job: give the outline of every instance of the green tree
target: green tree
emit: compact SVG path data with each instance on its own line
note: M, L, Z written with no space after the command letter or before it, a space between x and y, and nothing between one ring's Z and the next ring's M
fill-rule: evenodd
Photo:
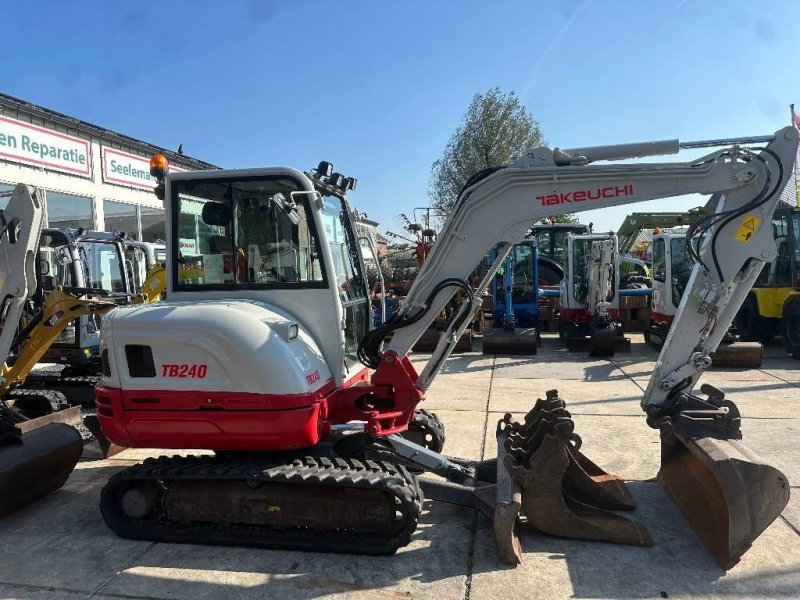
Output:
M577 215L573 214L560 214L558 215L554 215L548 218L541 221L541 223L555 222L556 223L579 223L580 221Z
M433 165L429 181L428 194L432 204L446 215L452 210L460 190L471 176L484 169L508 164L532 149L547 144L541 133L539 124L522 104L514 92L502 93L498 87L481 94L475 94L465 114L462 122L451 137L441 157Z

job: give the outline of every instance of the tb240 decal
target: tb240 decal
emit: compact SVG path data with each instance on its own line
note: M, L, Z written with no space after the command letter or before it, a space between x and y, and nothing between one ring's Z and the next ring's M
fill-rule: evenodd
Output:
M162 364L162 377L169 378L205 378L207 374L207 365L203 364Z

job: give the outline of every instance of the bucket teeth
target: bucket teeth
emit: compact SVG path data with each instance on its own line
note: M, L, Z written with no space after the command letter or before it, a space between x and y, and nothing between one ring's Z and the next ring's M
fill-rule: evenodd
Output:
M608 511L634 509L635 503L622 479L604 471L580 451L581 439L575 432L574 423L557 391L550 390L546 400L538 400L522 423L516 422L509 413L498 423L498 510L503 509L501 518L495 517L495 535L500 555L509 555L509 515L514 511L521 512L536 529L552 535L644 546L652 546L652 540L644 525ZM515 497L513 492L506 488L501 502L500 481L505 469L522 494Z

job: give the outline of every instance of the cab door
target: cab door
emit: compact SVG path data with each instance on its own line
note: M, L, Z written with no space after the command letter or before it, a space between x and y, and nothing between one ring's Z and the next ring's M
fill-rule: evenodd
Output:
M344 349L344 361L346 369L350 371L359 363L357 352L360 341L369 330L372 322L371 311L361 247L356 238L353 219L345 199L326 195L323 200L323 220L331 253L334 271L332 275L342 305L345 348Z

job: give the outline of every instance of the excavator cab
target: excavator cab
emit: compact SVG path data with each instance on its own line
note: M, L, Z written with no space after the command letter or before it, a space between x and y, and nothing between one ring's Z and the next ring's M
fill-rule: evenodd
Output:
M126 262L121 238L117 234L95 231L43 228L40 239L36 264L37 286L27 312L30 317L43 307L45 297L59 286L70 288L89 288L117 295L117 302L126 303L130 294L136 293L132 283L133 274ZM45 355L42 361L67 365L67 374L82 375L96 373L99 369L99 345L100 315L84 315L65 328Z

